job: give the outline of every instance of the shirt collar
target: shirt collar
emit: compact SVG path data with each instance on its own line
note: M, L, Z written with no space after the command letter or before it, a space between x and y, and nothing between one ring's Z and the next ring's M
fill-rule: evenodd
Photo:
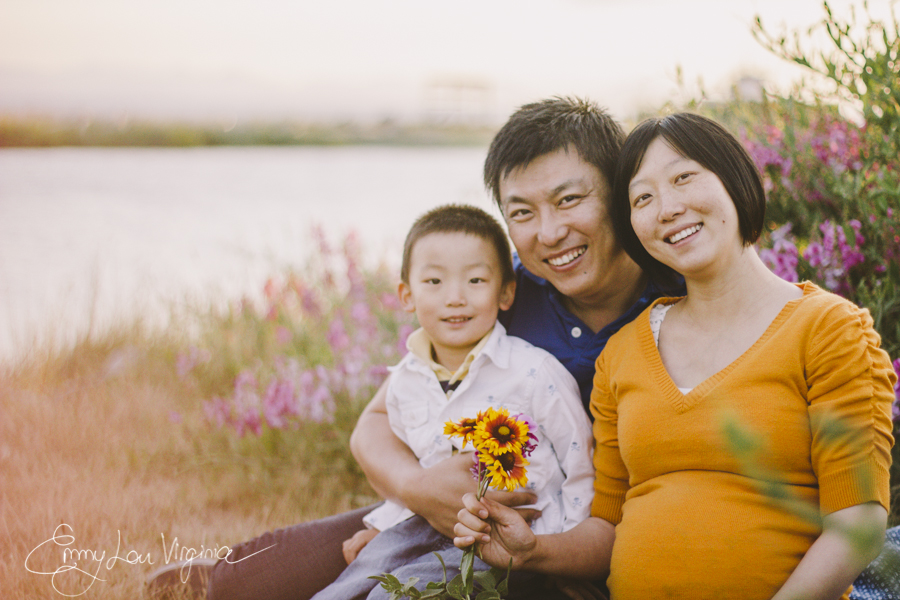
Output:
M453 372L434 360L433 347L432 341L424 329L420 328L413 332L407 339L406 345L408 350L417 358L433 370L440 381L446 381L451 384L461 380L468 374L470 366L473 362L485 348L492 337L492 333L498 328L503 329L502 325L496 323L493 329L483 336L467 355L462 364Z
M640 297L625 313L603 328L595 335L602 335L607 338L615 332L632 320L639 314L654 300L662 296L672 295L663 292L651 279L647 284ZM548 297L555 310L567 321L583 327L586 331L590 331L582 320L568 310L563 303L562 296L555 287L546 280L533 274L522 264L517 252L513 252L513 264L516 271L520 266L523 275L537 284L548 289Z

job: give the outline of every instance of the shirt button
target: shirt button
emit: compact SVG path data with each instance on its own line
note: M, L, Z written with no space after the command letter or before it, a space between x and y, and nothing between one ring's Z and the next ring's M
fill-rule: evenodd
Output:
M581 337L582 334L582 330L578 327L573 327L571 331L571 333L572 337L577 338Z

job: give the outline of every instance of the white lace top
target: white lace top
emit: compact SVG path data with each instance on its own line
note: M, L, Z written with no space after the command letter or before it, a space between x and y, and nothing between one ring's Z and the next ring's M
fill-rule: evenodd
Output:
M659 334L661 326L667 312L675 304L660 304L662 303L652 306L649 316L649 323L657 348L659 345ZM691 388L684 388L678 387L679 391L686 395L693 389Z

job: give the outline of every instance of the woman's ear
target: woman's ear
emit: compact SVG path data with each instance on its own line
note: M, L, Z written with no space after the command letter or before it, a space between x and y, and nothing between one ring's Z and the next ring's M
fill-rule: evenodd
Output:
M516 287L516 281L512 280L502 285L499 301L499 308L504 311L509 310L514 300Z
M415 303L410 286L405 282L401 281L398 286L398 297L402 307L407 313L415 313Z

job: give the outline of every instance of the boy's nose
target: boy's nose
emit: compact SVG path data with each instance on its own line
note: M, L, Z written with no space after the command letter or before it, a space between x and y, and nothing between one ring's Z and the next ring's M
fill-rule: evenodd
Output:
M449 306L461 306L466 304L465 296L462 290L459 286L451 286L449 290L446 299L446 304Z

